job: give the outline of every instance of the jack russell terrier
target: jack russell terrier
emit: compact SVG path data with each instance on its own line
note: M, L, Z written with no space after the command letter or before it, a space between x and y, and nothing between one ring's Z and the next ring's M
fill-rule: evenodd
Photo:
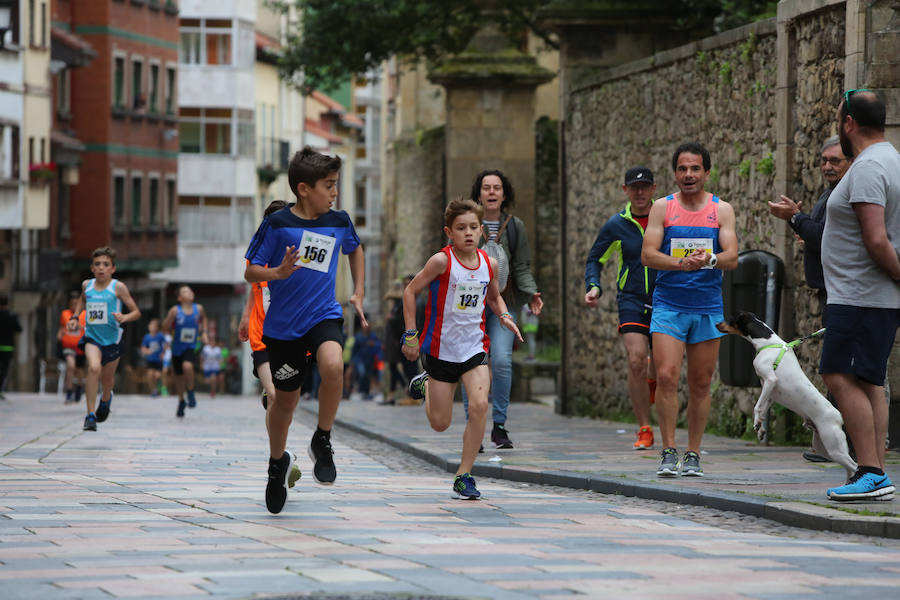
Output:
M843 421L840 413L815 387L804 374L792 349L795 343L788 344L772 331L770 327L750 312L741 312L727 321L716 325L720 332L738 335L750 341L757 353L753 361L754 368L762 383L762 389L754 409L754 427L761 440L765 434L764 419L772 403L776 401L805 418L807 424L815 428L828 456L846 469L848 478L856 472L857 464L850 456L846 437L842 429Z

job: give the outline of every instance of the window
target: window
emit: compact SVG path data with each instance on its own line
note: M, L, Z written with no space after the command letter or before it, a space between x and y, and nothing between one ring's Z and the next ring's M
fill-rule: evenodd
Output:
M231 154L233 149L232 134L235 118L232 109L198 109L186 108L181 110L179 129L180 146L181 152L190 153L221 154ZM252 156L252 145L253 141L251 116L244 125L250 128L245 131L239 127L242 142L248 136L250 145L249 156ZM245 112L252 116L251 111L241 111L241 115Z
M41 47L47 48L47 3L43 2L41 5L41 19L40 23L41 27Z
M362 228L366 227L366 186L364 182L356 182L356 209L354 217L354 225L357 227Z
M40 163L44 164L47 162L46 157L46 138L40 138Z
M20 151L18 146L19 142L19 135L18 126L14 125L0 125L0 180L13 180L18 179L18 167Z
M121 109L125 107L125 92L124 88L125 80L125 58L120 56L114 57L114 81L113 90L114 94L113 103L113 107Z
M125 217L125 179L124 175L114 175L113 190L113 225L120 226L124 225Z
M176 225L176 209L175 205L176 197L176 181L170 178L166 180L166 207L167 213L166 217L168 226L173 227Z
M167 115L175 115L175 109L174 98L175 90L176 72L174 67L168 66L166 68L166 88L165 111Z
M10 46L8 45L18 46L20 41L20 25L19 10L20 12L19 2L15 1L9 5L10 11L10 22L9 29L4 34L4 46Z
M227 19L181 19L179 59L182 64L218 65L229 65L233 64L232 53L232 21Z
M158 97L159 75L160 68L159 64L151 64L150 69L149 95L148 110L150 113L154 114L158 112Z
M132 59L132 106L134 110L144 108L146 104L146 97L144 96L143 81L143 61L140 59Z
M35 14L35 0L29 0L28 7L29 33L29 44L33 46L35 43L35 23L36 19Z
M142 177L133 175L131 181L131 222L132 226L138 226L142 225Z
M149 194L148 198L149 218L149 225L154 226L158 226L160 222L159 215L159 178L151 178L149 181Z
M57 105L57 112L63 116L68 117L71 112L71 74L69 68L65 68L58 73L56 82L57 84L57 95L56 99Z
M34 137L29 137L28 144L28 150L29 166L35 163L35 159L34 152L35 151L34 144Z

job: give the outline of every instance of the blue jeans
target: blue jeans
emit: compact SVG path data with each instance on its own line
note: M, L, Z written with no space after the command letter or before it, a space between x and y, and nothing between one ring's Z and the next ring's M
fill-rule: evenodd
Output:
M515 339L515 334L501 324L500 320L489 308L485 306L486 324L486 331L490 340L490 352L491 386L489 396L492 406L492 414L493 422L499 424L505 424L507 419L507 412L510 400L510 394L512 378L512 352ZM464 388L462 394L465 411L468 418L468 400Z

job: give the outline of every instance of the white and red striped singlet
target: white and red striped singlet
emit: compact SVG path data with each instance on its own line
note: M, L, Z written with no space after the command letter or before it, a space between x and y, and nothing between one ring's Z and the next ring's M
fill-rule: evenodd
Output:
M429 296L425 314L425 324L421 342L421 352L444 361L462 363L481 352L488 353L490 341L485 331L485 299L488 287L493 275L488 255L478 248L479 265L474 268L465 267L455 255L450 245L441 249L448 257L447 269L429 284Z

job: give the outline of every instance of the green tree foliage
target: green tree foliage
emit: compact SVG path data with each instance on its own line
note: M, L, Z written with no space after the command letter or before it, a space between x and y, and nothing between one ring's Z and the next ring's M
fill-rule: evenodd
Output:
M492 20L517 41L521 41L523 33L529 30L545 40L548 45L555 46L551 34L537 25L535 13L553 0L266 0L269 5L285 13L292 4L302 16L302 30L290 32L279 65L283 78L298 83L304 92L333 89L350 75L364 73L379 66L384 60L394 55L404 60L424 59L430 63L464 49L473 34L488 20ZM685 16L671 26L700 33L720 31L775 14L776 0L666 0L683 3Z

